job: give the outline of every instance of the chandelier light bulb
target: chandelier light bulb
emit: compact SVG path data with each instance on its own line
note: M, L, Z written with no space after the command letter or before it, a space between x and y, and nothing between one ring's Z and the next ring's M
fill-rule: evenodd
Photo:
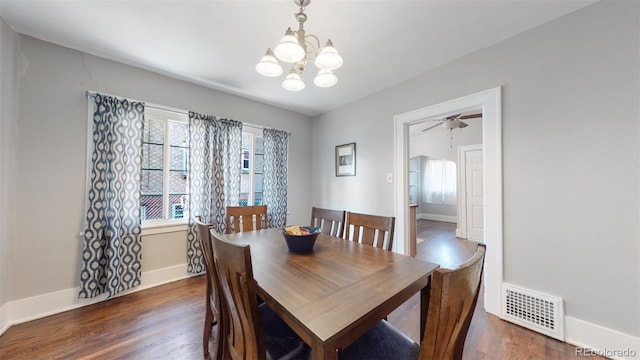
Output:
M318 75L316 76L314 80L314 84L319 87L329 87L334 86L337 82L338 81L337 77L333 74L331 70L328 70L324 69L319 71Z
M315 61L316 66L320 69L327 70L334 70L342 66L343 60L341 56L339 55L337 50L333 47L333 43L329 39L326 44L322 49L316 58Z
M292 68L289 73L285 79L282 83L282 87L287 90L290 91L299 91L305 88L305 85L296 71Z
M260 74L264 76L271 77L275 77L280 75L283 73L283 69L277 61L271 49L269 48L256 66L256 71Z
M305 55L305 51L299 43L290 27L288 28L284 36L274 50L275 54L277 58L284 62L291 63L298 62L303 59Z

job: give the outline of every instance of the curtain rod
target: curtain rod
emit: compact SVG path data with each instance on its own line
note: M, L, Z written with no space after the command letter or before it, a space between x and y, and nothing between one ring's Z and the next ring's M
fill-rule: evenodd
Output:
M126 98L127 100L132 101L140 102L144 103L146 107L152 108L160 110L170 111L178 113L187 114L189 113L189 111L182 109L175 108L163 105L160 105L141 100ZM110 94L106 93L93 91L87 89L86 94L87 99L94 97L98 93L108 96L118 98L123 98L125 97Z
M147 102L142 100L132 99L126 98L127 100L145 103L145 107L155 108L159 110L172 111L178 113L182 113L187 114L190 112L186 110L156 104ZM87 90L86 95L87 99L94 97L97 93L101 93L100 94L117 98L123 98L125 97L110 94L101 92L97 92L92 90ZM242 122L243 126L244 126L261 130L265 129L267 127ZM287 132L288 135L291 135L291 132Z

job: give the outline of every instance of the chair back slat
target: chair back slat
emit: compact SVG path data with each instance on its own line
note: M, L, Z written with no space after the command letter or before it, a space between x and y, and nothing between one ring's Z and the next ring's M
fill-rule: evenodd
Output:
M335 210L312 207L311 226L320 228L323 233L338 237L343 237L344 232L345 218L346 211L340 210Z
M267 228L267 205L259 205L257 206L228 206L226 210L227 214L227 228L226 230L227 234L258 230Z
M346 239L377 247L381 249L388 250L392 249L394 233L395 217L388 217L348 212L345 229L346 229Z
M484 244L479 244L478 249L472 258L454 270L444 269L436 269L432 277L432 283L425 331L421 348L419 359L458 359L462 358L463 347L477 301L480 287L486 248Z

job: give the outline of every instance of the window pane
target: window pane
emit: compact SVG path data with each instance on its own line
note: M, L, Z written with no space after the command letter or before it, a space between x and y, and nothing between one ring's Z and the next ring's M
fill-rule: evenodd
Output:
M147 195L143 194L141 197L141 201L142 213L143 217L142 220L162 219L162 204L163 202L162 195Z
M170 147L170 170L177 170L185 172L185 175L188 167L188 148L176 147Z
M254 206L259 205L263 205L262 200L262 193L260 192L261 193L256 192L255 194L254 192Z
M186 195L169 195L169 204L168 215L169 219L181 219L187 216L186 212L188 208L187 197Z
M163 169L163 145L150 144L142 143L142 169Z
M188 146L188 123L170 121L169 124L169 146L179 146L184 147Z
M157 120L145 117L143 133L143 142L158 143L164 143L164 138L163 134L164 132L164 122L161 120Z
M263 138L261 137L256 137L255 139L254 148L254 153L257 154L264 154L263 143Z
M264 161L264 155L255 155L254 158L255 159L254 164L254 173L257 173L261 174L265 171L263 171Z
M239 206L246 206L248 205L249 193L247 192L245 193L241 193L240 196Z
M187 179L188 177L186 172L182 171L170 171L169 176L169 191L171 195L182 195L188 193L187 184Z
M162 195L163 189L163 177L162 170L142 170L142 174L141 193L144 195Z
M254 177L254 191L257 193L262 193L263 191L263 175L261 174L255 174Z

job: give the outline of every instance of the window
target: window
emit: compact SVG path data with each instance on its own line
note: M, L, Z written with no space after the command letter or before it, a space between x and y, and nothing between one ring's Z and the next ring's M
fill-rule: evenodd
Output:
M426 168L424 180L424 197L427 203L436 204L456 205L457 201L456 178L456 163L450 160L438 159L428 159L426 162Z
M175 220L184 221L188 216L189 187L188 182L188 150L189 139L188 118L186 114L146 107L145 112L142 147L143 158L142 163L141 204L142 210L141 214L143 222L163 222Z
M242 137L242 165L240 202L240 206L259 205L263 205L262 191L263 193L263 165L264 161L263 138L262 131L258 129L244 127Z

